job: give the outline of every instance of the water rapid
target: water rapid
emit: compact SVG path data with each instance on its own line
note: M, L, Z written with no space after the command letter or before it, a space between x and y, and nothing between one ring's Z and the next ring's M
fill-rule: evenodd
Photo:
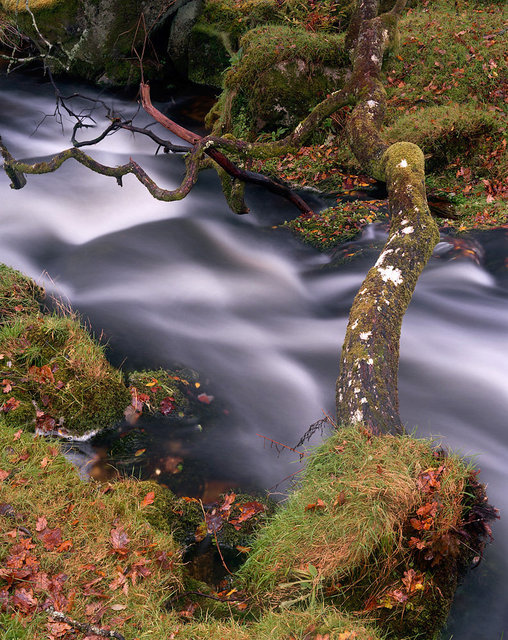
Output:
M55 173L43 176L29 176L26 188L13 192L3 171L0 175L1 211L0 260L43 282L49 291L67 301L108 339L112 362L127 369L171 366L176 361L201 372L211 393L227 405L222 428L207 437L206 424L193 452L219 481L270 489L300 468L297 455L278 455L258 434L294 446L309 425L333 410L338 358L350 303L374 257L383 232L373 226L352 246L358 257L340 266L273 226L297 214L284 202L258 189L248 189L249 216L235 217L226 206L213 172L203 172L194 191L181 202L168 204L155 201L131 175L120 189L114 179L94 174L71 160ZM400 371L401 414L404 422L421 436L434 435L449 447L476 458L492 503L506 513L508 477L508 374L508 233L502 230L477 235L469 253L444 238L421 278L403 326ZM504 517L494 527L495 542L458 592L449 626L442 638L499 640L508 626L508 524ZM43 118L55 110L50 86L28 78L0 77L0 134L15 158L39 159L69 146L69 122L62 128L55 118ZM97 160L116 166L133 156L162 187L176 187L184 170L181 156L153 154L153 143L122 131L89 151ZM135 111L136 105L124 99L107 97L125 114ZM161 448L176 436L157 430Z

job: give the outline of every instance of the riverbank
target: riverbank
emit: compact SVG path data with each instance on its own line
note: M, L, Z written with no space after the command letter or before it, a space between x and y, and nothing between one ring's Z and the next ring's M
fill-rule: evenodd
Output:
M32 435L40 416L12 426L7 418L19 409L9 397L21 380L2 379L4 398L0 413L0 530L4 568L0 571L1 624L8 634L19 633L23 640L40 640L43 628L48 640L74 638L78 622L93 635L93 625L115 630L126 638L176 633L181 638L269 638L276 631L339 640L349 637L376 640L387 635L391 638L437 638L451 604L459 577L471 563L477 562L490 531L487 522L495 515L473 470L458 459L434 448L432 443L406 436L375 436L357 427L339 430L319 448L307 454L307 467L288 503L269 516L271 509L265 502L230 491L212 506L191 497L178 498L161 485L125 478L112 482L84 481L61 453L58 442ZM31 280L3 266L2 329L4 335L29 310L32 325L42 318L35 305L43 293ZM143 394L155 385L162 393L161 371L132 377ZM45 345L55 359L64 346L57 331L45 333ZM43 364L35 372L47 385L54 368ZM221 579L213 569L213 557L222 564ZM10 371L8 356L6 351L1 360ZM204 557L197 549L208 541ZM241 569L235 577L227 565ZM98 386L94 394L100 399L103 390ZM65 424L72 430L72 415ZM20 394L17 403L28 402ZM25 350L33 346L24 339Z

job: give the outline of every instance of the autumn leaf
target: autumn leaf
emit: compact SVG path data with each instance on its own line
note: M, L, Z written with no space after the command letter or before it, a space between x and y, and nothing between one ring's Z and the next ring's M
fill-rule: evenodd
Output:
M20 438L23 431L24 430L20 429L14 434L13 439L15 441L16 441Z
M214 396L206 394L207 393L202 393L197 396L198 401L203 403L205 404L209 404L214 400Z
M33 597L33 593L32 589L19 588L15 590L11 600L11 604L15 607L20 609L26 613L35 608L38 603L37 599Z
M120 555L125 555L128 550L127 546L129 541L130 541L124 529L121 526L111 530L110 536L111 540L111 544L114 550Z
M47 526L47 520L44 516L37 518L36 527L36 531L39 532L43 531Z
M10 474L10 473L11 472L0 469L0 482L5 480Z
M60 553L68 550L72 548L73 544L71 540L67 540L63 542L56 548L56 552Z
M9 379L3 379L1 385L2 384L3 390L2 388L3 393L9 393L12 389L12 385Z
M144 507L149 505L153 503L155 498L155 495L153 491L150 492L144 497L141 503L141 507Z
M164 398L163 398L160 403L159 408L160 412L164 415L169 415L173 410L175 405L174 404L174 398L169 396Z
M305 508L305 511L312 511L318 509L322 509L326 507L325 502L321 499L317 499L316 503L312 503L308 504Z
M18 408L20 404L20 401L13 397L10 397L0 408L0 412L7 413L14 410Z
M50 529L47 528L40 532L38 537L42 542L44 546L47 551L52 551L56 549L62 542L62 538L61 529L57 527L58 528Z
M342 506L346 501L346 496L344 491L340 491L336 498L335 499L333 505L334 508L338 506ZM324 507L324 502L323 505Z
M235 528L237 530L241 529L240 524L250 519L259 513L266 511L266 509L264 505L256 501L251 501L246 503L238 505L241 513L238 517L234 518L229 521Z

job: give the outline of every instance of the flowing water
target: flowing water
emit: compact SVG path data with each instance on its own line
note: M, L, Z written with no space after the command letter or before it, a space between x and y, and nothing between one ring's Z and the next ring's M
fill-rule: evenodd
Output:
M298 457L288 452L281 456L256 434L294 446L309 425L333 410L338 358L350 303L375 255L384 231L372 226L351 249L358 256L340 265L273 227L296 213L284 202L258 189L248 189L249 216L235 217L224 203L215 174L204 171L191 195L179 203L156 202L131 175L120 189L113 179L94 174L70 160L54 174L28 177L28 185L21 191L10 190L7 176L0 174L1 211L0 260L44 282L47 289L67 301L109 339L111 360L127 369L171 366L177 361L202 373L203 388L227 408L219 425L191 436L190 455L207 469L207 485L239 485L269 489L300 468ZM508 407L508 233L501 230L478 235L465 244L442 241L421 278L403 326L400 373L401 418L422 436L438 435L448 447L476 457L492 503L505 512L508 498L508 437L506 416ZM508 628L508 524L503 517L494 527L495 542L488 550L484 560L459 589L445 638L498 640ZM69 126L64 134L54 117L40 121L55 110L50 86L30 79L0 77L0 134L16 158L42 158L69 146ZM97 160L114 165L126 162L131 154L162 187L176 187L183 172L183 159L175 155L153 155L153 143L122 131L89 151ZM153 426L159 448L169 450L182 433ZM126 113L134 109L132 103L114 97L115 106Z

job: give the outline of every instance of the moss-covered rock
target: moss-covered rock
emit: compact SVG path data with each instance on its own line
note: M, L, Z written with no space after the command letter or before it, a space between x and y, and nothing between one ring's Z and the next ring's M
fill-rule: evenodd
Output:
M189 80L198 84L222 88L224 71L230 66L231 59L235 52L230 34L226 31L219 30L213 25L200 22L192 29L189 44L187 75Z
M26 315L9 324L4 324L0 331L1 375L5 383L2 409L7 423L15 426L52 432L59 429L64 433L79 435L107 427L121 419L125 408L129 404L130 395L123 381L122 374L107 362L103 348L96 343L77 318L57 315Z
M451 603L459 574L481 547L488 529L474 530L472 511L485 505L485 492L479 487L472 501L470 486L477 484L469 468L457 457L436 452L430 443L407 436L377 436L357 427L339 430L312 454L302 477L301 486L261 532L247 561L240 571L243 586L282 608L324 600L348 611L362 611L370 616L390 638L437 638Z
M37 314L39 311L39 302L43 300L44 296L44 290L40 287L30 278L4 264L0 264L0 325L11 321L22 314Z
M265 26L250 30L240 41L240 54L224 78L225 94L222 99L220 112L215 111L214 131L221 134L231 130L235 135L245 137L261 131L294 126L316 104L341 86L347 58L343 47L344 41L342 35L314 33L300 29L281 26Z
M18 0L1 0L7 19L34 41L44 57L46 64L56 72L69 72L86 79L116 85L137 84L140 79L139 63L133 49L142 49L145 32L140 26L141 19L149 30L156 26L161 27L170 17L175 9L170 7L161 13L160 3L152 0L31 0L30 7L37 25L37 30L33 24L32 17L26 10L25 3ZM149 50L145 60L145 78L151 77L157 70L157 55L153 59Z

